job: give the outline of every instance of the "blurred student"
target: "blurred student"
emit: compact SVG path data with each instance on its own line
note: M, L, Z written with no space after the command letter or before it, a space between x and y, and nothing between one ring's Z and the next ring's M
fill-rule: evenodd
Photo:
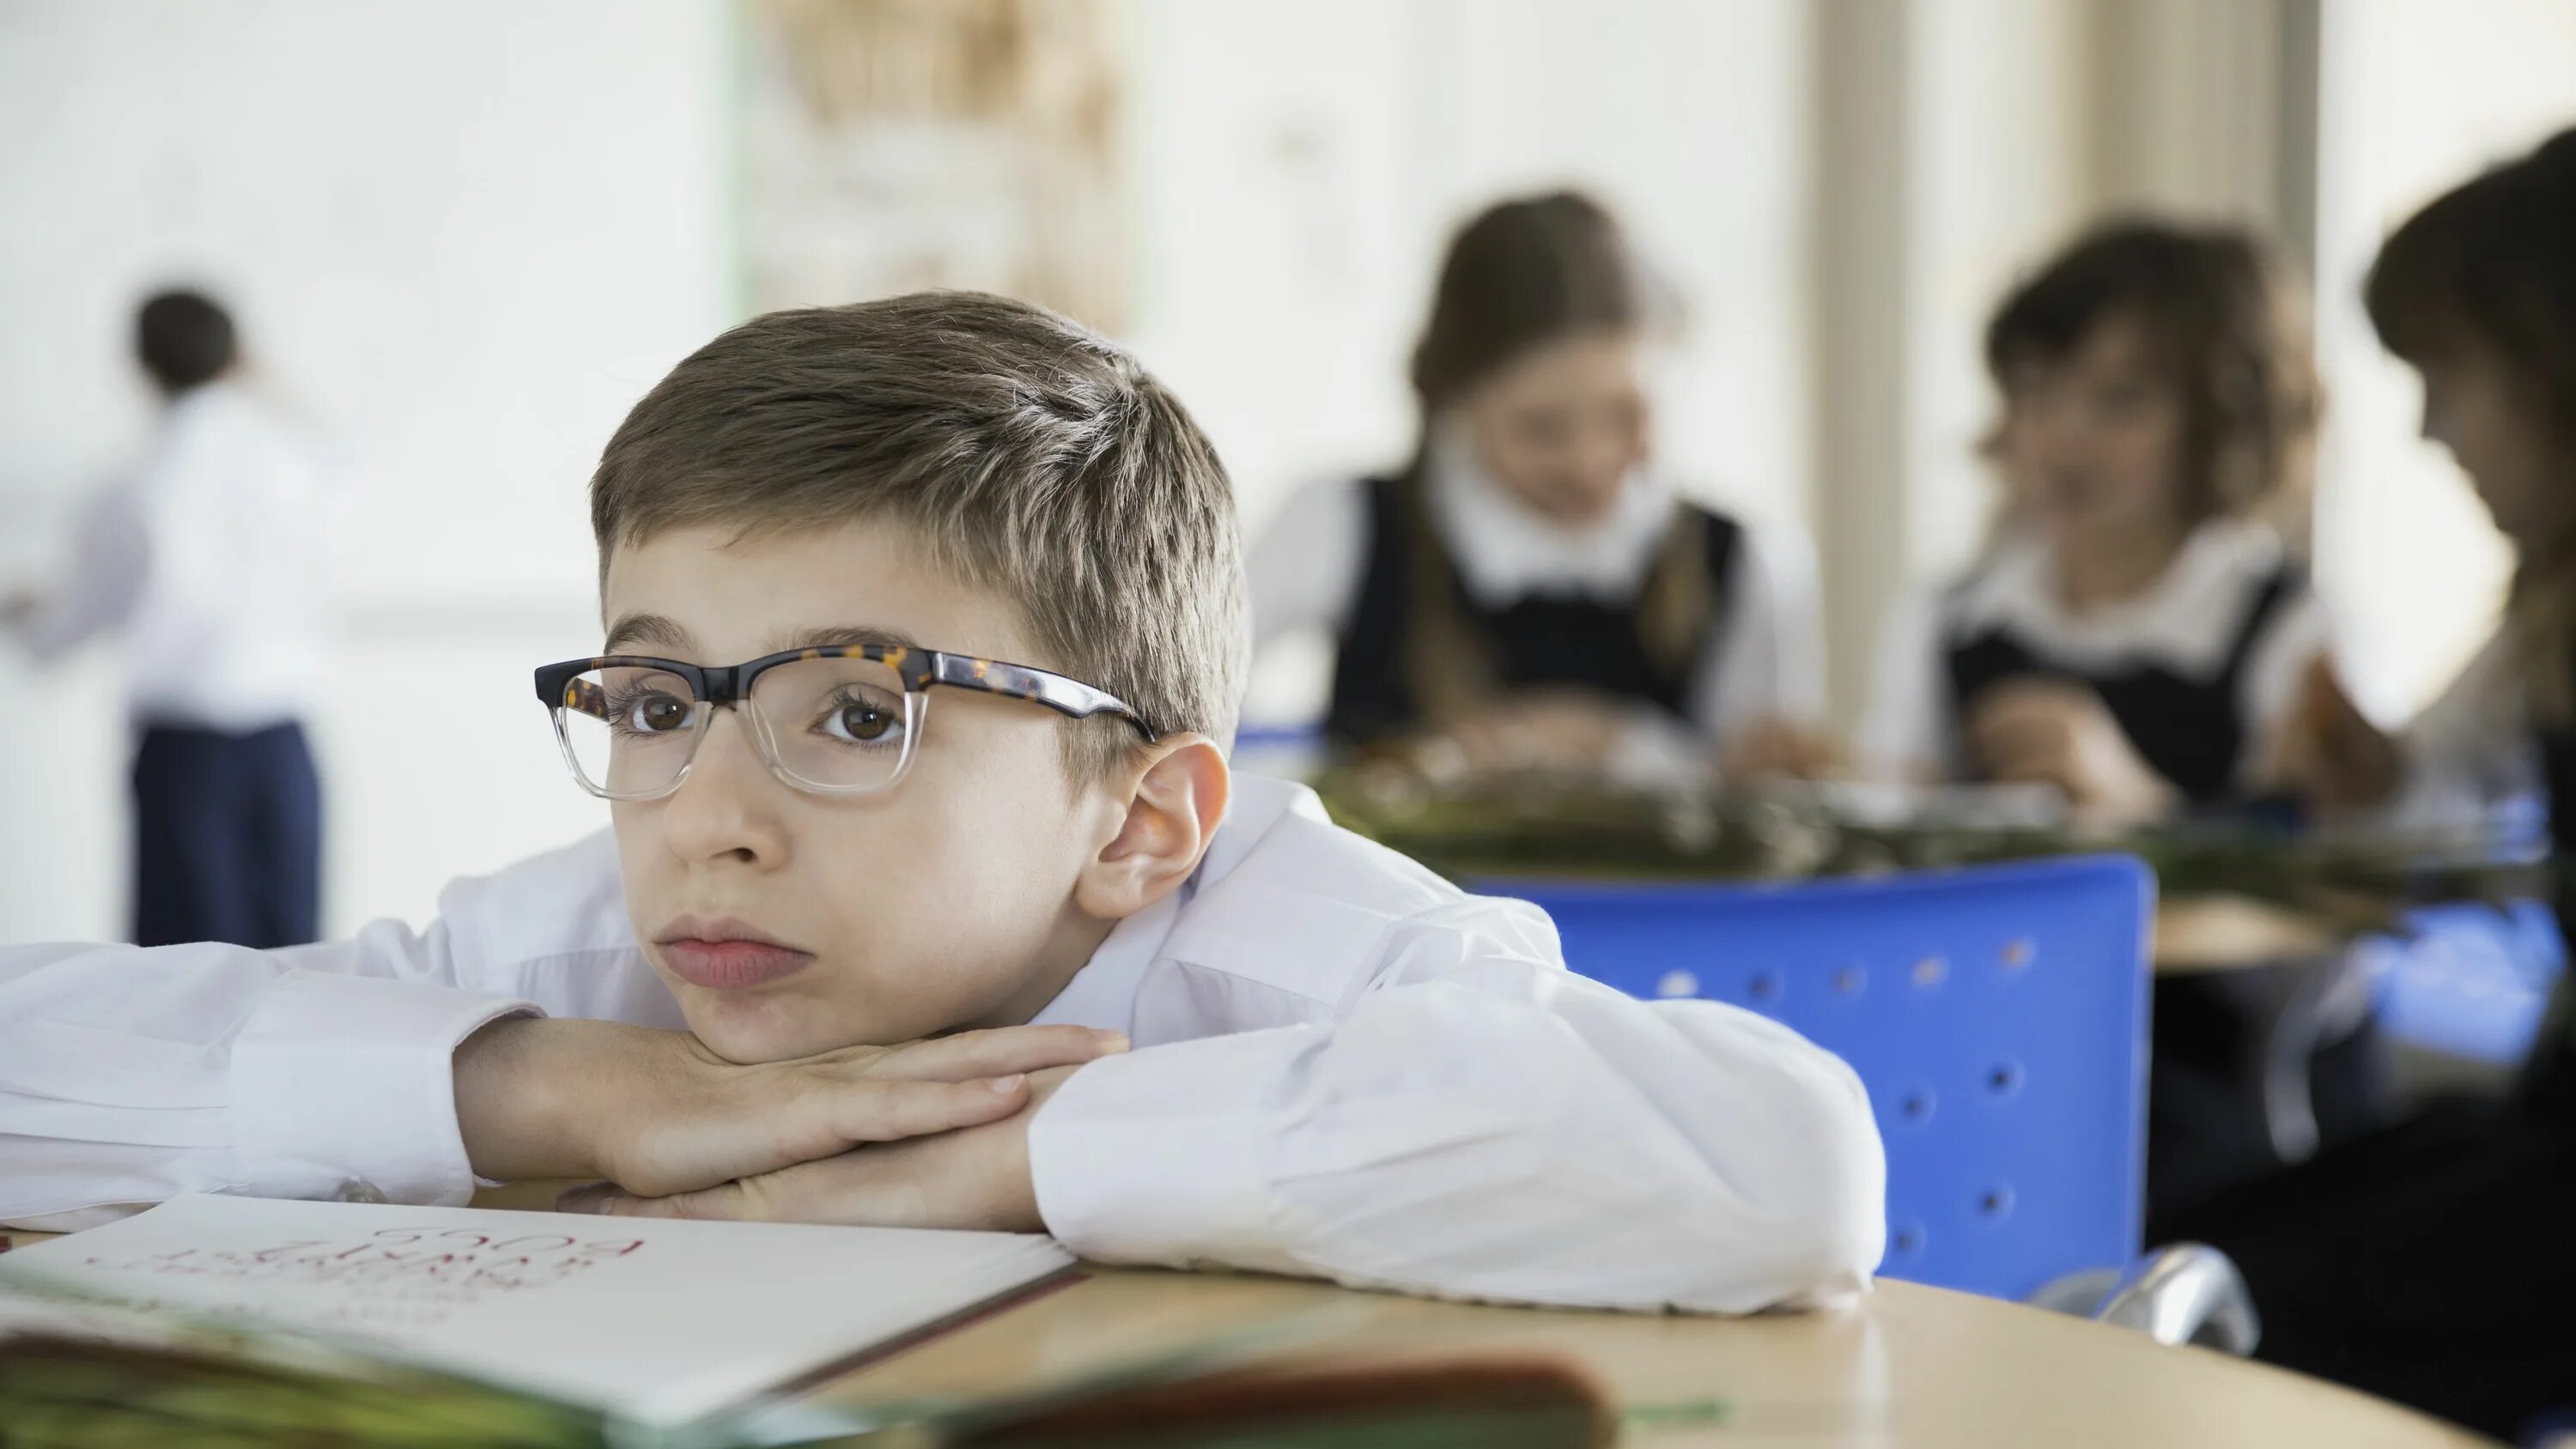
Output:
M198 292L174 289L147 299L136 318L136 357L167 406L142 463L91 500L80 527L75 556L57 587L0 602L0 621L41 661L106 632L122 630L129 658L129 709L135 730L133 936L140 946L215 940L264 949L317 939L321 827L320 788L301 722L322 689L323 470L301 437L241 384L242 356L233 320L219 304Z
M2131 221L2088 234L2004 299L1986 332L1986 364L2002 394L2004 412L1988 443L2006 494L1993 545L1965 577L1890 621L1863 749L1882 769L1919 779L2031 783L2057 787L2083 817L2116 826L2143 823L2273 789L2272 762L2307 669L2328 647L2327 621L2277 523L2299 509L2318 407L2305 318L2263 250L2241 233Z
M1395 475L1316 486L1290 501L1250 558L1257 643L1305 628L1329 629L1338 644L1326 733L1340 747L1429 735L1448 738L1478 765L1700 764L1719 750L1749 768L1796 761L1821 702L1818 627L1811 572L1797 552L1768 544L1732 517L1688 501L1654 465L1646 372L1662 319L1654 285L1612 216L1584 195L1560 193L1498 203L1474 219L1452 241L1410 369L1422 421L1416 455Z
M2505 618L2493 642L2403 739L2381 736L2318 671L2287 766L2321 806L2343 808L2499 797L2533 785L2546 790L2558 869L2561 931L2576 917L2565 871L2576 848L2576 129L2432 202L2390 236L2370 274L2365 300L2382 341L2423 376L2425 435L2449 449L2519 556ZM2261 1356L2509 1437L2576 1406L2576 1257L2566 1250L2570 1203L2576 1203L2576 1033L2562 997L2513 1097L2497 1109L2464 1117L2446 1112L2326 1155L2288 1177L2158 1228L2216 1242L2243 1268L2265 1322Z
M2081 237L2005 298L1989 323L1984 356L2004 406L1988 445L2005 493L1993 543L1967 576L1890 620L1863 752L1884 772L1917 779L2031 784L2062 791L2080 824L2126 828L2239 803L2280 789L2274 768L2307 671L2327 653L2329 623L2277 521L2300 512L2318 400L2303 309L2264 250L2242 233L2130 220ZM2256 1066L2268 1050L2273 1013L2257 982L2168 978L2155 988L2148 1186L2153 1206L2178 1206L2280 1166ZM2338 1138L2376 1123L2383 1091L2380 1049L2363 1020L2340 1019L2312 1065L2319 1132Z

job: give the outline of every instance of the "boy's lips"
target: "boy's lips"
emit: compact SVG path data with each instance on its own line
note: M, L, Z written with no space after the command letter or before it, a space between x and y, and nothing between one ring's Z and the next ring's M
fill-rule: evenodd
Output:
M675 975L695 986L717 990L750 988L790 976L814 960L810 953L791 947L735 919L703 921L685 916L671 923L657 938L664 961Z

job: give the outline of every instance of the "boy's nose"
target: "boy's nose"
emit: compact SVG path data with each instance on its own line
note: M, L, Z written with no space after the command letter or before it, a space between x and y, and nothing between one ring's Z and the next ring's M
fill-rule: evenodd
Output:
M773 776L753 743L750 724L736 707L716 710L685 779L667 800L659 818L667 847L683 860L700 861L729 857L751 863L775 863L783 858L786 841L776 809L776 795L788 788Z

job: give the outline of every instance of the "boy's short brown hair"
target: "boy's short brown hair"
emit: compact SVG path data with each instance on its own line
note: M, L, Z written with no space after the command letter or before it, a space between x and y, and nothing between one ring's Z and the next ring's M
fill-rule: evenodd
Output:
M1064 671L1121 697L1159 734L1193 731L1230 743L1246 665L1245 585L1233 495L1215 450L1178 401L1125 350L1068 320L1029 304L975 293L919 293L852 305L767 313L728 331L681 362L633 408L604 450L590 493L603 574L611 551L680 527L732 527L749 536L883 518L912 528L953 576L1012 598L1046 658L1018 661ZM1069 731L1068 764L1078 783L1095 779L1138 746L1124 721L1101 716Z
M2246 514L2305 497L2311 443L2321 410L2307 307L2282 262L2246 232L2228 227L2192 228L2147 219L2114 222L2086 234L2011 292L1993 313L1984 342L1987 367L2000 386L2020 364L2056 361L2072 353L2106 320L2132 319L2145 329L2151 356L2183 400L2185 516L2194 522Z

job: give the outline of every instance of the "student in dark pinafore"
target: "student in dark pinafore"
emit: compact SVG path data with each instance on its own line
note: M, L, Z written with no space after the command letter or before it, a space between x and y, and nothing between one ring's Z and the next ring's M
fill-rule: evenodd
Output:
M2516 552L2518 567L2497 636L2402 737L2382 735L2321 676L2300 713L2287 768L2317 807L2429 825L2513 794L2542 792L2549 806L2561 934L2576 915L2568 863L2576 847L2576 129L2438 198L2390 236L2371 272L2365 299L2382 341L2423 376L2423 433L2453 455ZM2149 1231L2212 1241L2238 1260L2265 1321L2259 1356L2527 1443L2576 1414L2576 1256L2568 1251L2569 1206L2576 1201L2576 1025L2564 984L2518 1084L2502 1102L2454 1102Z
M1984 353L2003 405L1986 447L2003 490L1998 523L1983 557L1963 576L1896 615L1885 632L1864 752L1883 773L1924 781L1985 781L2053 789L2086 825L2134 828L2193 813L2241 811L2282 791L2277 760L2308 675L2328 667L2329 619L2308 585L2300 539L2309 447L2319 404L2298 292L2261 248L2242 233L2127 221L2084 235L2005 297L1989 325ZM2171 978L2157 984L2148 1177L2151 1203L2169 1208L2279 1166L2254 1070L2266 1013L2238 982ZM2319 1129L2333 1138L2376 1120L2380 1056L2366 1024L2344 1023L2314 1064Z
M1331 632L1337 647L1326 733L1343 748L1436 736L1458 745L1474 765L1601 765L1697 769L1713 757L1747 771L1793 767L1804 758L1822 696L1812 572L1799 547L1686 497L1653 464L1646 369L1670 309L1611 216L1588 197L1565 192L1500 203L1473 219L1452 242L1410 371L1423 422L1415 457L1390 476L1326 483L1289 501L1250 559L1255 630L1263 645L1304 627Z

